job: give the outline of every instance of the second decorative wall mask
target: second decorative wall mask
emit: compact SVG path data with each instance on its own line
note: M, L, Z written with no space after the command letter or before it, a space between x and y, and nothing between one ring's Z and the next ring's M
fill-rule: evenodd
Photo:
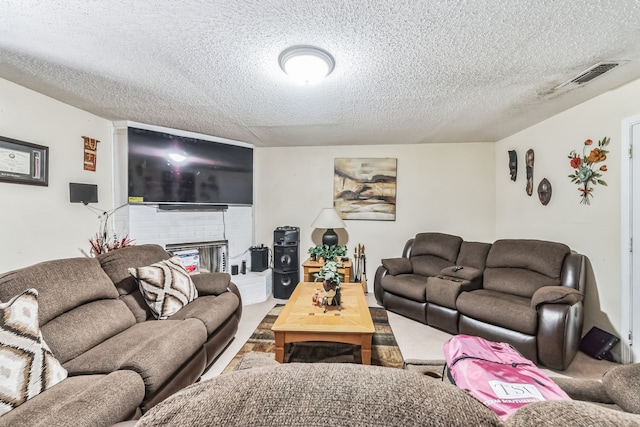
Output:
M508 151L509 159L509 164L508 162L510 173L510 178L512 181L516 181L517 177L517 152L514 150L510 150Z
M533 179L534 157L534 152L532 149L528 149L525 156L526 168L526 192L530 197L533 193Z

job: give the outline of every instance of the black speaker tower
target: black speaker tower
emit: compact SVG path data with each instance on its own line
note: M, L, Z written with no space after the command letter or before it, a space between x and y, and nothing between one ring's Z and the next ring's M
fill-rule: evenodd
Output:
M299 253L299 227L287 226L277 227L274 231L274 259L273 282L273 290L274 298L283 299L289 299L299 281L300 274Z

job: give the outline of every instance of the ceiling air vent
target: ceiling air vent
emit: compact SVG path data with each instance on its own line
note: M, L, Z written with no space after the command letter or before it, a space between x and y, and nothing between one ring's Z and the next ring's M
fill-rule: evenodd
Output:
M594 65L579 74L575 77L559 85L555 88L556 90L572 84L581 84L586 83L590 81L612 69L618 66L622 62L603 62Z

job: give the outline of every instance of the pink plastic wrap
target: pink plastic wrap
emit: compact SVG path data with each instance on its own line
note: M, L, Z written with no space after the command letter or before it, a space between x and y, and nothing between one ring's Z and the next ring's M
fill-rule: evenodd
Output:
M516 350L506 343L500 343L488 341L482 338L465 335L456 335L444 344L444 352L447 365L450 375L457 386L465 390L495 412L504 420L519 408L528 403L547 400L570 400L569 396L561 389L531 361L525 358Z

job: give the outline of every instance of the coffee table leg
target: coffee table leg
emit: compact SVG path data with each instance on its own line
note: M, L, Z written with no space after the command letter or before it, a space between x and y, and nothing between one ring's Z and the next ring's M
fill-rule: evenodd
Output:
M284 363L284 332L277 332L276 330L275 335L275 360L280 363Z
M371 347L372 335L368 334L362 336L361 352L362 364L365 365L371 365Z

